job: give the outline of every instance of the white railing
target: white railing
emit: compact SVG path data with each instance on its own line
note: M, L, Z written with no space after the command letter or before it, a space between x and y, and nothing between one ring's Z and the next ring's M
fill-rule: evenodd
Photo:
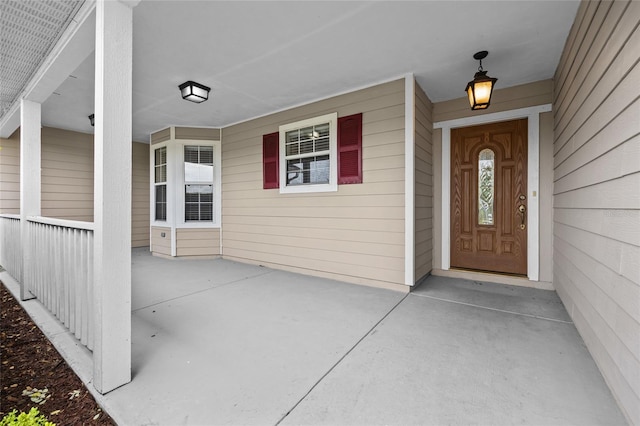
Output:
M0 217L0 265L18 282L22 281L21 267L22 261L22 253L20 231L20 215L8 214L2 214Z
M84 345L92 351L94 342L93 281L93 223L38 217L28 217L29 253L25 254L33 267L25 268L24 277L27 287L80 341Z

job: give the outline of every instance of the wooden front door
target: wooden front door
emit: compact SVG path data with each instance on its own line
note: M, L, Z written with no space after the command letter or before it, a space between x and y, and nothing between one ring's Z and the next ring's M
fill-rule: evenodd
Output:
M518 120L456 129L451 130L451 249L450 262L452 267L497 272L527 275L527 119Z

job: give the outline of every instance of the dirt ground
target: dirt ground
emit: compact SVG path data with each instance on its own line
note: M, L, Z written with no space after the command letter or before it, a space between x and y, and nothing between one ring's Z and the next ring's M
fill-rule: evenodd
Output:
M74 372L0 281L0 419L13 410L28 412L34 406L50 421L59 425L115 425L112 419L100 407Z

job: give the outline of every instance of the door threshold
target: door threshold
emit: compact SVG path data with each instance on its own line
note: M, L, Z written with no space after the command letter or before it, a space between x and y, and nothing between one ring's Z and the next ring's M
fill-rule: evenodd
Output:
M431 272L432 275L470 280L475 281L496 283L548 290L555 290L551 282L539 281L533 281L523 276L508 275L481 271L475 271L463 269L452 269L446 270L434 268Z

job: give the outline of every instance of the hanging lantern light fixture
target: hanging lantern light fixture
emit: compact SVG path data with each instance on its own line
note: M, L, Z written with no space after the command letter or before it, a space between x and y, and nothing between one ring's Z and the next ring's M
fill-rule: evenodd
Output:
M488 54L488 51L480 51L473 55L474 59L479 60L480 64L473 80L468 83L465 91L467 92L470 104L472 110L476 110L485 109L489 107L493 89L497 79L487 76L487 71L484 71L482 65L482 59L486 58Z

